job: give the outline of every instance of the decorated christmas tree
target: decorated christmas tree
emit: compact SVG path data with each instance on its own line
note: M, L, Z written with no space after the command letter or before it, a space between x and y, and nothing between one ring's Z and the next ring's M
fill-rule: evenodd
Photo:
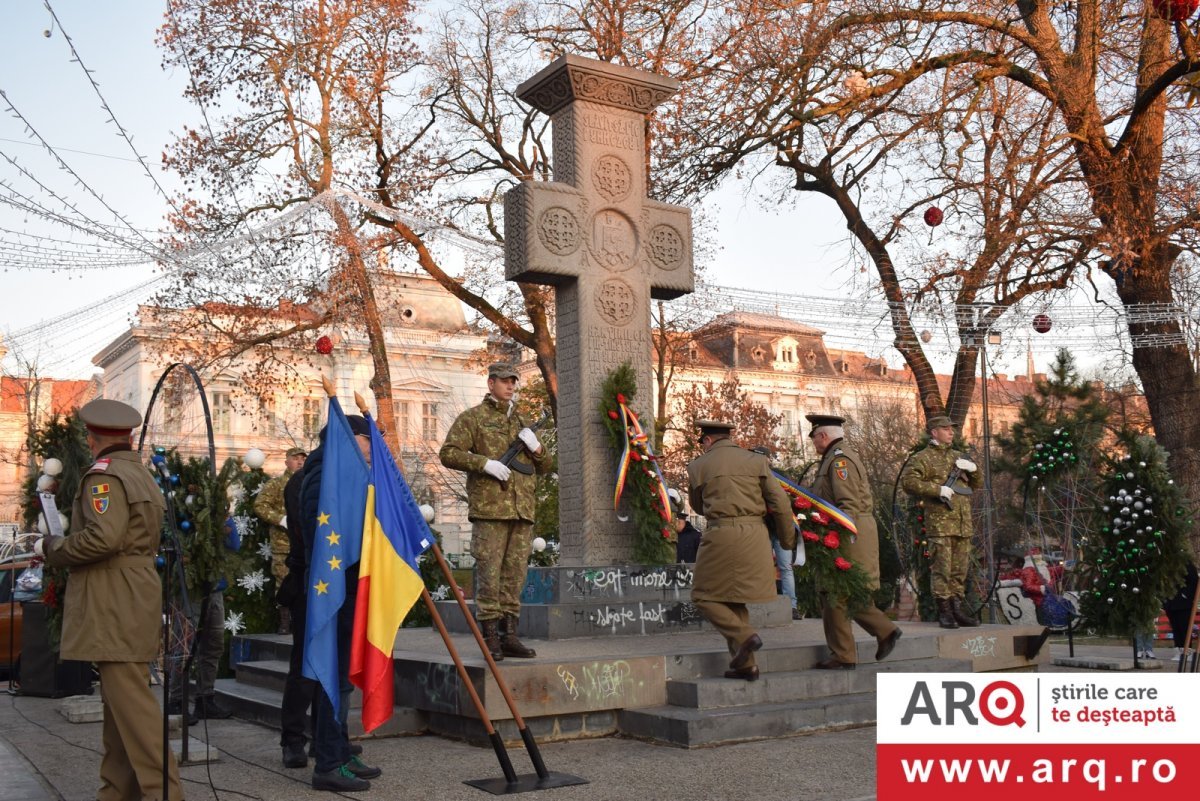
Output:
M1125 455L1113 459L1104 474L1104 496L1093 517L1093 529L1084 544L1086 590L1080 599L1087 626L1104 633L1127 636L1143 629L1159 615L1162 599L1173 596L1182 581L1188 559L1186 532L1192 527L1192 516L1167 469L1167 453L1149 436L1124 433L1119 440Z

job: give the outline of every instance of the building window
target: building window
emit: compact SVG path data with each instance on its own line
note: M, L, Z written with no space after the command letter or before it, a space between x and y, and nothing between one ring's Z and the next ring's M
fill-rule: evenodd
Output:
M317 398L304 398L302 408L302 428L304 436L310 440L318 436L321 426L321 401Z
M226 392L213 392L211 412L214 434L230 434L232 426L232 408L230 395Z
M791 363L794 359L794 352L791 346L780 347L780 353L779 360L786 363Z
M408 443L412 441L412 427L410 413L411 405L409 401L405 400L395 401L395 407L398 418L399 434L399 439L401 443Z
M438 428L438 404L427 402L422 404L422 435L424 440L429 441L435 441L439 439Z
M278 434L279 424L276 401L273 396L262 400L261 407L262 433L268 436L275 436Z

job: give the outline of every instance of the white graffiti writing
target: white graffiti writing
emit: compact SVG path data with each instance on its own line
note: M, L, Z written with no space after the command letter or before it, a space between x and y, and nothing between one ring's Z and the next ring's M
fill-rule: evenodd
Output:
M612 663L597 664L590 666L583 666L584 679L587 684L589 693L595 697L604 698L616 697L620 692L622 684L631 673L631 669L628 663L622 660Z
M970 653L972 657L976 657L995 656L995 649L996 637L987 637L980 635L975 637L970 638L963 642L962 647Z

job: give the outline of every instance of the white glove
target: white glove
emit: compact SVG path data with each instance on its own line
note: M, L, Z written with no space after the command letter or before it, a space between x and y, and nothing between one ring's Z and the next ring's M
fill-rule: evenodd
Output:
M34 551L37 556L44 557L44 537L40 537L36 539L33 548Z
M540 442L531 428L527 427L521 430L518 434L519 438L531 453L537 453L541 448Z
M968 473L972 473L976 471L977 465L971 460L964 458L957 458L954 465L959 469Z
M484 466L483 471L487 474L502 482L507 481L511 474L510 469L506 466L498 461L489 459Z
M949 501L953 498L954 494L953 490L949 487L944 485L939 488L939 493L940 497L944 500Z
M281 528L287 529L287 515L283 515L279 520L277 525Z

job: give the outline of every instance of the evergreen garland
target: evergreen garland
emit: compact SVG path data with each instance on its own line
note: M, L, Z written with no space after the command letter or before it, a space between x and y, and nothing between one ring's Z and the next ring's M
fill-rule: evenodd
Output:
M1084 567L1087 590L1081 594L1082 611L1088 626L1105 633L1129 636L1156 620L1162 600L1175 594L1185 575L1189 550L1186 536L1193 523L1182 494L1167 471L1167 454L1151 437L1125 432L1118 438L1129 454L1120 459L1111 459L1105 477L1105 490L1103 504L1095 510L1093 532L1084 543Z
M674 549L670 537L670 510L662 508L659 491L660 479L654 464L657 460L647 443L644 451L631 450L633 462L629 467L624 496L631 512L634 532L633 559L640 564L668 564L674 560ZM609 374L602 385L599 411L609 437L610 445L620 455L633 434L622 424L621 404L631 407L637 395L636 377L629 362L625 362Z

